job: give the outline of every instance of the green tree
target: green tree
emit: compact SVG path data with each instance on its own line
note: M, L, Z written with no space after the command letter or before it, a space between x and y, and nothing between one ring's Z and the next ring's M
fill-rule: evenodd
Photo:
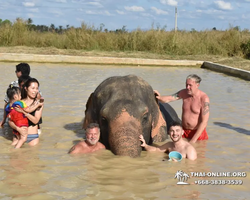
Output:
M33 22L34 21L30 18L29 17L27 21L28 25L31 25Z

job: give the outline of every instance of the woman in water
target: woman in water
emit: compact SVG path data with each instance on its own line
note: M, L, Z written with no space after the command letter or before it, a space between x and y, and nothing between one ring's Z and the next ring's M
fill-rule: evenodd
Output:
M9 125L15 130L22 134L28 133L26 142L31 146L34 146L39 143L38 127L38 123L40 123L42 112L44 106L42 103L42 105L32 112L30 113L24 111L26 110L19 108L15 108L15 110L24 114L27 118L29 123L28 130L28 132L26 127L19 127L15 125L12 121L9 121ZM39 91L39 82L34 78L29 78L24 84L22 90L22 101L24 101L26 105L31 107L39 103L39 100L37 99L37 95Z

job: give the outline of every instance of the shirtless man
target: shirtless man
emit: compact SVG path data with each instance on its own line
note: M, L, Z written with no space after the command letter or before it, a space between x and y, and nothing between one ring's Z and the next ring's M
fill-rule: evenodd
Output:
M94 123L90 123L87 128L86 131L86 140L84 141L82 141L75 145L70 149L68 153L71 154L89 153L102 149L105 149L105 147L102 143L98 142L100 137L100 129L98 124Z
M183 99L182 112L182 125L184 132L183 137L190 139L190 143L194 143L198 140L207 140L208 136L206 130L207 123L209 118L209 97L203 91L199 90L199 86L201 81L200 77L194 74L190 74L186 79L186 89L183 89L172 95L168 96L160 96L159 92L155 91L157 99L162 102L169 102L181 99Z
M157 147L151 146L146 144L144 139L142 135L139 136L140 141L142 142L141 146L145 148L148 151L154 151L170 153L172 151L177 151L182 154L182 157L185 158L192 160L195 160L197 157L197 153L194 147L188 142L183 139L182 136L184 133L181 123L177 122L172 122L169 129L169 134L172 141L166 143L161 146Z

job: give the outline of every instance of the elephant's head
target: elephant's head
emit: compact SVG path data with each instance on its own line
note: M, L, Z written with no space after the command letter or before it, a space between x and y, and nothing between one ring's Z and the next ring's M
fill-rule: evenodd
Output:
M139 157L142 150L141 143L139 139L139 135L142 134L148 144L159 141L164 141L167 137L166 123L162 116L155 98L152 87L145 81L137 76L129 75L130 76L118 77L111 77L102 82L90 96L87 102L86 106L84 122L84 128L91 122L99 123L101 131L100 141L116 155L123 155L133 157Z

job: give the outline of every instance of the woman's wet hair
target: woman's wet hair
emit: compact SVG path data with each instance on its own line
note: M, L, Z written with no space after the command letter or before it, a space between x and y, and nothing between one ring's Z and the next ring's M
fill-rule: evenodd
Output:
M195 74L191 74L187 76L186 80L191 79L195 80L196 83L200 83L202 79L197 75Z
M27 91L24 89L28 89L29 86L33 83L37 83L39 88L39 83L37 79L33 78L30 77L27 81L26 79L26 81L23 85L21 92L22 99L27 98Z
M21 93L20 88L18 87L16 87L11 84L10 83L9 87L6 92L7 94L7 98L8 96L9 100L13 100L14 99L14 95L17 95Z

